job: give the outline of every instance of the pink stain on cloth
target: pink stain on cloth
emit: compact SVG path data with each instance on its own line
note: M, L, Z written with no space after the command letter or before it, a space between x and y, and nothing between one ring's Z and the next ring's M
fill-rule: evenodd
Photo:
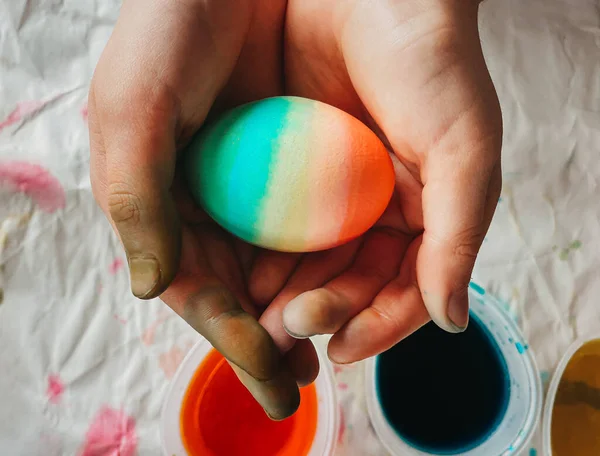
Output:
M48 384L46 392L49 401L54 404L58 404L64 392L64 385L58 375L49 375L48 380Z
M0 186L4 185L13 191L23 193L30 197L41 210L47 213L51 213L57 210L65 207L66 201L65 193L63 188L59 181L44 168L35 164L19 161L7 161L5 162L0 162Z
M105 406L98 412L87 432L85 444L78 456L135 456L138 441L135 428L135 420L121 411Z
M0 132L5 128L17 123L24 117L38 110L43 107L45 103L40 101L27 101L18 103L15 108L5 119L0 121Z
M88 118L88 105L86 102L82 108L81 107L80 113L83 119L83 120L87 122Z
M346 430L347 426L346 425L344 411L342 407L340 405L340 410L339 414L340 420L338 434L338 442L339 444L343 443Z
M193 345L192 343L186 343L182 349L175 345L171 349L159 355L159 365L163 371L167 379L171 379L173 377L188 351L190 350Z
M117 272L123 268L124 264L123 260L119 257L118 257L113 260L113 261L109 266L109 273L114 276Z

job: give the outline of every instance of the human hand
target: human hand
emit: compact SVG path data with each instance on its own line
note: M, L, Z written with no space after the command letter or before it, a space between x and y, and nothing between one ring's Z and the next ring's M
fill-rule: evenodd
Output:
M257 320L259 312L250 299L246 285L250 275L269 265L269 253L261 254L254 247L234 239L217 226L190 201L176 169L177 152L203 123L207 115L249 101L283 93L281 40L285 3L271 0L166 1L126 0L114 31L96 69L89 96L92 189L97 200L118 234L127 253L133 294L144 299L159 296L194 328L209 340L230 362L240 378L272 418L283 418L294 412L299 402L298 385L315 379L319 367L314 348L308 340L283 356Z
M242 380L271 416L280 419L294 412L299 398L296 383L310 382L319 370L313 346L306 340L295 343L283 330L281 312L286 303L303 291L326 287L301 296L288 306L285 321L289 330L299 333L337 332L330 345L330 356L344 363L379 352L428 320L422 298L438 323L451 328L445 310L450 291L456 291L458 302L466 300L466 284L476 253L491 218L499 190L500 117L496 98L479 49L476 25L476 6L460 7L458 0L386 2L289 1L283 41L285 1L209 1L187 0L176 2L126 0L116 29L98 65L89 95L93 190L98 201L118 233L128 255L134 294L142 298L160 297L228 358ZM312 97L343 108L369 124L393 148L397 173L397 193L384 217L366 236L338 249L303 256L259 250L227 235L189 201L175 171L177 153L209 115L244 102L285 93ZM271 334L277 346L255 319L262 314L261 321Z
M386 212L373 229L352 244L329 251L284 260L289 277L280 271L276 280L251 283L254 301L270 304L260 319L283 352L294 345L294 338L333 333L328 352L331 359L344 364L378 354L401 340L432 318L439 327L451 332L463 331L468 321L467 289L475 259L493 215L501 189L500 153L502 137L502 122L498 100L482 54L477 22L478 0L384 0L378 1L292 0L288 3L285 51L286 91L291 94L317 99L339 107L361 119L375 131L390 148L396 172L396 192Z

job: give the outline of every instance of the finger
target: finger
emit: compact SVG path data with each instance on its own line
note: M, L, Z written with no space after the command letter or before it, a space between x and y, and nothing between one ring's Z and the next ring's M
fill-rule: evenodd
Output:
M287 253L268 250L261 250L256 259L250 275L249 286L249 291L251 296L257 304L263 306L268 304L284 286L290 276L302 258L302 254L294 253Z
M138 4L141 0L132 0L124 3L118 22L98 64L91 87L94 101L94 117L106 158L106 171L100 203L106 211L122 242L128 258L133 294L144 299L155 297L165 290L177 271L180 252L180 224L170 193L175 165L176 142L179 137L188 135L202 123L216 96L229 75L240 49L249 18L247 7L240 7L236 15L228 14L225 4L211 8L192 2ZM192 52L200 58L194 59L186 57ZM241 27L232 27L232 22ZM92 149L95 156L99 151Z
M319 371L319 360L314 346L310 339L305 339L303 340L299 340L285 355L285 360L293 376L300 387L306 386L312 383L318 375Z
M438 326L450 332L459 332L464 330L468 323L468 301L467 290L477 255L492 218L501 190L501 174L499 162L491 171L478 165L468 166L456 166L442 170L442 163L431 164L430 178L424 188L423 199L425 226L423 241L417 262L418 279L423 295L423 299L431 317ZM455 169L450 178L447 169Z
M282 419L294 413L299 404L299 395L295 379L285 367L278 350L266 330L249 314L244 312L234 296L225 288L218 283L211 286L206 286L190 297L184 313L184 319L206 338L214 347L239 368L237 372L243 371L239 378L273 419Z
M189 273L185 272L188 268L183 268L165 293L160 297L189 324L202 335L233 365L237 366L236 371L240 379L271 418L280 419L292 415L299 405L299 393L295 378L290 372L278 349L265 329L249 314L244 312L238 300L211 272L201 251L196 252L186 252L187 262L195 262L196 268ZM183 236L190 236L185 230Z
M421 237L412 242L407 251L398 276L393 280L376 296L371 305L363 310L331 337L328 347L328 354L331 360L341 364L352 363L383 352L411 334L431 319L424 305L417 282L415 269L417 255L421 242Z
M283 309L288 302L303 292L320 287L344 271L351 263L361 244L361 239L356 239L345 245L329 250L312 253L305 255L284 289L278 294L270 305L266 308L259 321L263 327L267 330L282 353L289 351L297 341L287 333L283 327L282 316Z
M158 296L168 285L174 277L178 267L180 250L180 229L179 218L171 197L170 190L175 164L175 108L174 103L165 98L164 105L159 109L155 106L146 109L147 115L130 113L116 122L114 118L101 120L106 156L107 187L106 207L126 252L130 271L132 292L137 298L148 299Z
M352 80L361 98L389 140L396 154L420 169L420 179L424 185L422 202L424 232L423 243L417 261L418 278L424 302L433 320L446 331L455 332L464 330L468 322L467 287L476 257L487 228L487 214L493 212L497 184L491 185L492 176L498 174L502 133L501 116L498 100L483 58L477 27L477 2L450 2L445 8L434 2L428 7L411 2L396 2L392 7L383 4L355 10L351 25L357 29L345 34L342 45Z
M283 310L283 323L287 332L294 337L299 338L309 337L319 334L334 334L351 318L368 306L383 287L397 275L409 241L405 235L388 229L380 229L369 232L354 262L350 268L321 288L305 292L294 299Z

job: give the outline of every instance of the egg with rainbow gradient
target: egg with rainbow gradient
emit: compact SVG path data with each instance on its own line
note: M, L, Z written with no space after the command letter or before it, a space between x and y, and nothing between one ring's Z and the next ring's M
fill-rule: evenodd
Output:
M210 217L230 233L253 245L282 252L312 252L336 247L362 235L374 225L388 206L395 185L395 174L389 153L377 135L358 119L339 109L324 103L300 97L283 96L268 98L238 106L205 125L192 140L185 152L184 164L188 187L195 202L205 210Z

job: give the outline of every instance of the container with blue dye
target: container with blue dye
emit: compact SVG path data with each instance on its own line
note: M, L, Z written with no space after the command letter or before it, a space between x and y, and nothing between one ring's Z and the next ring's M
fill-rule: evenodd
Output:
M481 287L471 284L469 293L471 320L467 330L460 334L448 334L430 323L386 352L368 361L366 371L367 403L373 425L380 439L393 456L416 455L505 456L520 453L528 443L540 418L542 394L539 376L534 360L515 323L496 300L488 296Z

